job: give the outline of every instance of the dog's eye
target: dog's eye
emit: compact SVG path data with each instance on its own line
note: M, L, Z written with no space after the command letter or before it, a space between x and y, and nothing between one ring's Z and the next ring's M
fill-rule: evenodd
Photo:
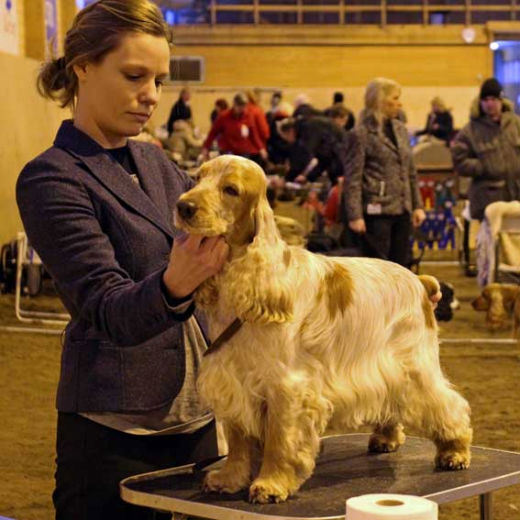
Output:
M239 194L238 190L235 187L231 186L226 186L225 188L224 186L223 192L228 195L235 197L237 197Z

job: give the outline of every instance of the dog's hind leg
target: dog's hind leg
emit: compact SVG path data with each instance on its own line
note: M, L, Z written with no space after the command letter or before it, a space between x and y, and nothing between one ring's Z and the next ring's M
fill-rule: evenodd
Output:
M204 480L203 489L208 492L211 491L233 493L245 488L250 484L251 480L253 451L254 453L257 442L247 436L237 428L226 424L226 432L229 448L229 452L223 467L220 469L209 471Z
M469 467L471 458L470 449L472 437L472 431L470 423L470 409L468 403L459 393L455 391L441 373L439 368L433 366L421 374L415 372L408 396L406 414L407 418L406 423L414 424L422 429L427 436L432 439L437 448L435 463L437 468L447 470L465 469Z
M383 425L377 425L369 439L368 450L374 453L385 453L397 451L397 450L405 441L406 437L403 431L403 426L398 423L388 423Z

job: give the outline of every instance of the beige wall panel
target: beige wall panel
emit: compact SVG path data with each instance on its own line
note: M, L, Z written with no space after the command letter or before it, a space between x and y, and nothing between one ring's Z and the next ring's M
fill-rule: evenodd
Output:
M297 87L305 86L315 88L321 87L362 86L375 76L385 76L394 78L404 85L416 86L439 85L472 86L478 81L479 74L488 75L492 71L491 53L487 45L463 46L325 46L321 47L301 46L185 46L175 48L174 53L178 55L199 55L205 57L205 87L222 87L235 85Z
M40 60L44 60L46 40L45 31L44 0L32 0L29 2L25 1L24 12L24 21L25 56Z
M59 27L60 33L59 38L59 42L60 56L63 52L63 43L65 36L67 32L71 26L74 18L78 10L76 5L75 0L59 0Z
M34 60L0 54L0 70L11 80L5 83L0 110L0 126L3 130L0 142L0 163L2 167L2 174L0 178L0 243L4 243L15 236L22 228L15 200L15 185L18 174L26 163L51 145L60 121L68 116L68 112L41 98L36 92L35 81L39 63Z

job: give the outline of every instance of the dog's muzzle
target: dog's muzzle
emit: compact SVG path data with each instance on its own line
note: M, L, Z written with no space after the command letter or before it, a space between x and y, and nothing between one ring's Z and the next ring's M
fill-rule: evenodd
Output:
M178 213L183 220L188 221L194 216L197 211L197 207L195 203L188 201L182 201L182 200L177 203L177 209Z

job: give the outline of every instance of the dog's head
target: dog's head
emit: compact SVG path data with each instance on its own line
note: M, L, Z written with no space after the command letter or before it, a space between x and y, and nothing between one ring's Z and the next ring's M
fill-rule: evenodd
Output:
M472 301L472 305L475 310L487 312L486 317L486 322L489 328L493 330L497 330L505 327L508 316L512 309L516 298L519 293L519 285L492 283L484 287L481 293L476 299Z
M223 235L230 245L244 245L252 242L255 236L264 231L265 226L272 221L272 211L269 206L266 194L267 182L264 172L256 163L241 157L230 155L223 155L204 163L197 172L197 185L180 197L177 204L176 225L189 233L210 236ZM277 232L270 228L269 232ZM265 218L267 213L271 218Z

